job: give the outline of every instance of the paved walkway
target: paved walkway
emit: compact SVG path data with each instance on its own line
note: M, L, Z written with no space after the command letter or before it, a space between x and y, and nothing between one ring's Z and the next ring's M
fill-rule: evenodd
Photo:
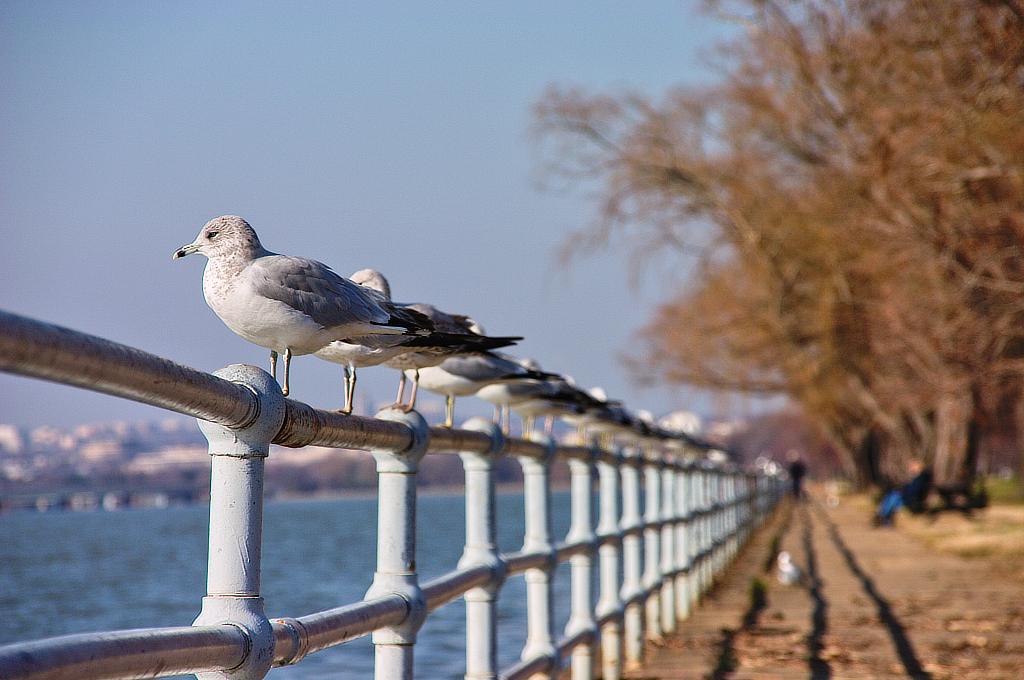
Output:
M1024 585L996 572L990 563L937 553L896 529L871 529L864 509L851 504L827 509L817 502L787 505L756 535L730 571L675 636L659 646L649 645L644 669L626 675L634 680L723 679L853 678L1024 679ZM802 583L786 586L776 580L775 550L787 550L803 572Z

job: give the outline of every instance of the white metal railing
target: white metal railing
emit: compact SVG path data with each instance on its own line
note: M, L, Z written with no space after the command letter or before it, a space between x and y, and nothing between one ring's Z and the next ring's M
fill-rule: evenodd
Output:
M539 434L526 439L506 437L496 425L475 417L458 430L428 426L419 414L386 409L373 418L337 414L284 398L271 375L253 366L233 365L209 375L116 343L0 311L0 370L105 392L197 417L212 460L207 594L193 626L76 634L0 647L0 677L10 680L148 678L195 672L200 678L259 679L273 667L298 663L307 655L372 633L377 680L411 679L417 630L432 611L462 596L466 613L466 678L555 678L568 665L574 680L594 678L618 679L623 669L642 665L644 640L672 633L780 497L780 480L705 460L706 445L688 438L658 436L602 437L567 446ZM377 569L363 601L295 618L267 618L260 592L264 460L272 443L295 447L311 444L370 450L378 472ZM465 468L465 547L455 570L422 584L416 573L416 470L426 453L458 453ZM503 456L514 456L522 466L526 533L521 551L500 554L496 541L494 465ZM520 572L526 578L527 636L520 663L497 669L497 597L505 579ZM550 466L557 458L568 460L571 483L571 521L568 535L559 543L550 534ZM570 618L563 631L554 630L552 578L556 565L571 563ZM598 480L599 517L594 527L592 497L595 467ZM591 601L594 556L598 556L599 598Z

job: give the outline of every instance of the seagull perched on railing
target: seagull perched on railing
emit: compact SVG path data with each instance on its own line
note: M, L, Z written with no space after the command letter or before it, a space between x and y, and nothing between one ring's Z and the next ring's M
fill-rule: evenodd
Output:
M495 337L486 335L478 324L468 315L447 313L428 303L392 303L398 306L415 311L429 318L438 333L410 344L408 351L394 353L379 362L400 372L400 378L395 405L409 412L415 407L421 370L439 365L451 356L484 351L512 345L523 338L517 336ZM381 272L371 269L363 269L352 274L350 280L373 289L391 299L390 284ZM412 387L409 403L404 403L405 387L410 376L412 381ZM431 344L431 337L441 337L445 341Z
M545 379L526 378L493 384L482 388L476 395L493 403L502 410L502 421L507 420L509 410L516 412L522 418L522 434L527 437L531 434L535 420L540 417L545 418L545 434L552 434L555 418L582 414L593 401L586 392L578 388L571 377L548 373ZM518 360L524 367L535 370L540 370L539 365L529 360ZM506 432L508 427L504 425Z
M589 399L582 404L582 409L575 413L562 414L563 419L579 428L581 432L589 430L594 433L607 435L630 432L634 422L634 418L623 405L620 401L609 399L602 387L592 387L584 393Z
M508 435L510 425L509 420L509 414L511 405L546 396L552 394L555 388L552 379L543 380L527 377L486 385L478 390L476 396L493 404L495 409L493 423L500 425L503 432ZM536 371L541 371L539 363L531 359L507 357L524 368Z
M454 419L454 406L456 397L475 395L483 386L506 381L518 381L524 379L546 380L554 375L526 368L512 360L491 352L480 352L471 354L459 355L448 358L438 365L419 369L419 384L425 389L446 396L446 410L445 427L452 427Z
M252 227L241 217L229 215L213 219L206 224L194 241L174 251L174 260L197 252L209 258L202 280L205 301L231 330L248 341L271 350L271 373L276 377L278 354L284 355L284 381L282 392L288 395L290 362L293 355L311 354L336 341L355 343L387 343L381 338L394 337L409 339L433 333L433 323L423 314L393 304L383 295L338 275L326 265L314 260L277 254L264 248Z

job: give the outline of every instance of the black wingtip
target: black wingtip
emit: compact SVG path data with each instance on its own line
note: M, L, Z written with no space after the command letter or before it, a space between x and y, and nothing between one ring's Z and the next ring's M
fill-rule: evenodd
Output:
M495 349L512 346L516 344L524 338L520 336L500 336L496 337L488 336L477 336L479 339L472 342L477 348L487 350Z
M514 344L523 338L510 336L500 337L494 337L471 334L445 333L436 332L418 336L402 345L409 347L446 347L454 349L461 353L466 352L482 352L509 346Z
M562 379L562 377L558 374L534 369L526 369L525 375L519 376L536 380L545 380Z
M390 317L388 321L388 325L402 327L406 329L408 333L423 337L431 334L434 330L434 323L429 317L415 310L396 306L391 311Z

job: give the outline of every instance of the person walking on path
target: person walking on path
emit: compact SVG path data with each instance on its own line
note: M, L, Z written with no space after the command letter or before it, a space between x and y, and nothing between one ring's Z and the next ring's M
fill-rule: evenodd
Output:
M796 450L790 450L787 455L788 463L788 471L791 481L791 491L794 498L798 500L802 499L803 495L803 480L807 471L807 467Z

